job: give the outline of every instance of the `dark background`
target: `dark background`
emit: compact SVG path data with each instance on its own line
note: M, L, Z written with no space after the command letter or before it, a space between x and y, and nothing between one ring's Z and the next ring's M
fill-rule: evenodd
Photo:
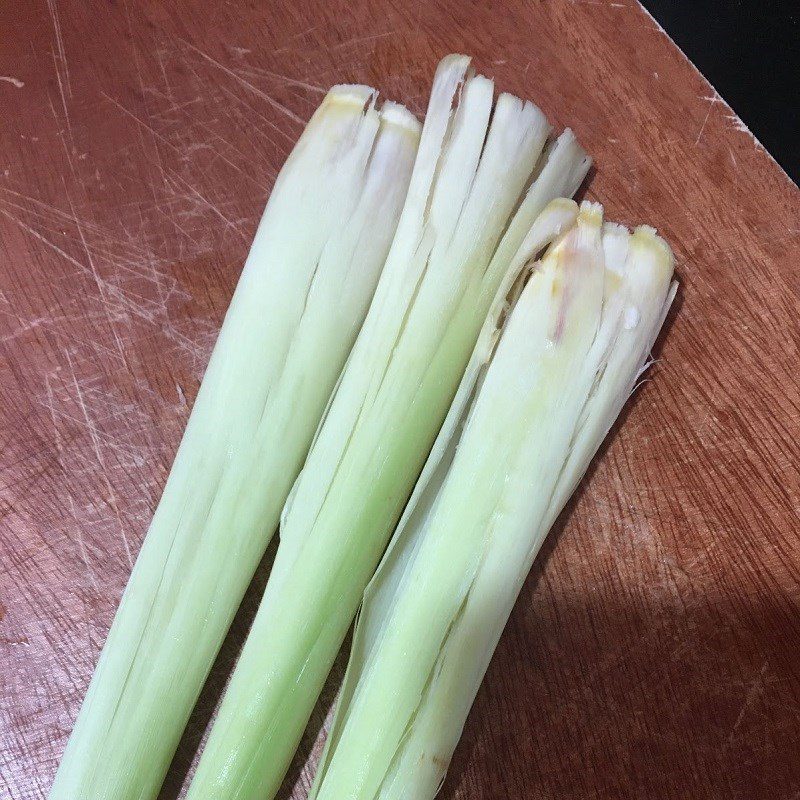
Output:
M758 139L796 183L800 180L800 136L798 78L800 74L800 2L793 0L783 2L738 0L642 0L644 5L740 117Z

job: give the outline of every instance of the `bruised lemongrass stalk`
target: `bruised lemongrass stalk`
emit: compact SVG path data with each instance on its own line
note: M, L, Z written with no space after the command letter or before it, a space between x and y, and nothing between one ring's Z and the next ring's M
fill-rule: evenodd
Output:
M376 110L374 90L360 85L332 88L312 118L277 179L223 325L160 502L124 594L51 791L51 800L145 800L155 798L196 698L253 573L279 521L280 510L301 467L332 390L365 315L396 228L411 173L419 137L419 125L411 113L391 102Z
M540 211L553 198L576 190L588 168L588 160L569 132L548 152L537 177L521 204L519 199L540 158L549 128L540 110L511 96L501 94L492 113L493 85L486 77L471 75L468 58L452 55L439 64L406 202L376 294L312 449L281 518L280 544L265 594L187 795L190 800L266 800L276 793L335 656L448 409L498 287L518 273L525 261L520 248L545 245L525 239Z
M506 310L497 304L482 333L458 395L391 544L366 593L337 710L311 794L311 800L431 800L439 788L480 683L515 600L543 540L633 389L674 295L672 254L651 228L638 228L632 235L620 226L602 224L602 208L584 203L575 226L552 247L532 275L501 331L497 323Z

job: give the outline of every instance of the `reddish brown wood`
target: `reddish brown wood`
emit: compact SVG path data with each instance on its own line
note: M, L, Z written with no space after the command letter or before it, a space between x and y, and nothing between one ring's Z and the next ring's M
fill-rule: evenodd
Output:
M368 82L422 112L434 64L447 51L468 51L500 87L535 99L558 125L571 124L597 161L589 191L615 220L655 223L675 248L683 288L652 382L643 388L528 580L468 724L443 795L449 798L795 798L800 796L800 625L798 312L800 288L797 190L700 75L633 0L497 4L482 2L206 2L41 0L0 6L0 349L0 558L2 562L0 621L0 794L14 800L44 798L178 440L210 349L273 178L322 91L336 81ZM258 596L258 585L251 592L170 773L164 798L175 798ZM284 797L303 798L316 750L315 738L342 671L340 663L285 788Z

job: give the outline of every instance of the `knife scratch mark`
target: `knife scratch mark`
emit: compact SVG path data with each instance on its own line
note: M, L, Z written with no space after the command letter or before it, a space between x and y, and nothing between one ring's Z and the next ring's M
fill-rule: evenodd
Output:
M219 86L220 90L227 96L236 102L242 105L249 111L254 114L266 124L269 128L274 128L273 124L257 110L248 104L242 97L238 96L224 86ZM280 144L269 136L267 131L256 126L251 129L265 138L269 143L283 152L285 148Z
M132 317L154 326L160 321L165 322L164 330L173 342L194 358L198 358L205 349L175 329L165 317L166 312L164 300L154 301L128 289L124 290L103 280L98 274L97 278L103 286L109 300L117 303L121 310L126 312ZM75 267L82 274L94 277L87 267L33 227L4 208L0 207L0 214L6 217Z
M153 112L150 118L163 118L168 116L189 106L202 102L202 98L199 96L195 97L195 98L178 103L173 103L167 108L163 110Z
M20 219L4 209L0 208L0 213L26 231L80 270L82 272L86 271L86 267L53 242Z
M715 93L713 96L700 98L710 103L710 104L694 144L698 145L704 132L711 113L714 107L721 99L719 95Z
M125 114L130 117L138 124L144 128L156 139L180 155L178 148L146 122L137 116L118 101L103 91L101 90L99 94L121 110Z
M379 33L360 37L356 37L346 40L331 47L331 50L341 49L355 45L389 37L393 35L390 31L383 33Z
M45 378L45 384L48 402L44 404L49 410L54 432L54 438L57 460L63 472L67 475L64 460L64 448L61 433L56 418L55 406L51 382L52 373L46 373ZM75 529L78 545L78 549L93 588L99 595L100 589L90 562L75 508L74 501L71 491L67 487L67 497Z
M60 20L57 7L56 0L47 0L48 9L52 20L55 36L58 57L63 66L64 72L64 80L71 98L72 94L70 77Z
M191 184L184 178L176 173L171 173L170 178L176 182L182 183L191 194L189 195L175 193L175 197L181 197L190 201L197 200L202 206L206 207L222 220L222 221L242 238L246 239L239 226L222 212L217 205L212 202L203 195Z
M120 338L118 330L111 316L109 309L110 304L103 287L103 281L101 280L87 243L81 223L77 215L70 195L65 185L65 191L73 216L74 223L78 231L80 238L93 279L98 291L108 324L114 338L120 357L124 363L127 363L124 347Z
M765 659L759 672L748 685L741 708L724 745L723 752L729 749L742 722L746 713L756 698L764 690L764 679L768 666L768 659Z
M51 17L55 35L56 50L53 54L55 72L63 109L69 139L74 142L67 101L67 93L72 98L72 92L68 65L56 0L47 0L48 9Z
M89 433L95 455L108 495L108 501L117 519L119 530L123 543L129 567L133 569L133 559L119 510L117 498L108 476L108 471L101 450L99 440L95 432L81 388L76 376L74 366L70 352L66 350L65 355L67 359L76 393L76 398L80 407L86 423L86 428Z
M213 65L231 77L243 86L266 102L273 108L297 123L304 126L305 121L283 104L276 100L247 80L206 53L185 40L179 39L189 48L208 61ZM291 138L287 133L272 123L270 123L274 130L287 138Z
M43 210L38 211L16 203L6 198L2 198L2 202L39 219L46 219L45 212L66 221L72 221L73 217L70 213L37 198L5 187L0 187L0 190ZM84 220L83 225L86 230L104 239L108 243L115 243L124 248L128 248L130 252L128 256L124 257L129 263L134 263L133 259L137 257L147 257L151 254L143 247L126 231L127 240L116 236L109 230L91 222ZM105 252L113 255L112 251L106 250ZM95 245L95 250L99 249Z
M0 208L0 213L37 239L78 269L80 273L92 276L91 270L37 230L5 209ZM95 279L104 285L110 295L114 295L130 311L131 303L121 295L121 290L96 275ZM137 295L133 295L138 299L147 300Z
M242 70L242 74L249 75L253 77L265 77L272 78L288 86L305 89L314 93L323 95L327 93L327 89L321 86L288 76L266 69L251 66Z
M169 101L174 106L175 102L172 87L166 73L164 62L164 50L161 48L157 48L155 52L158 60L160 69L164 83L167 88L167 93Z
M187 151L187 155L192 149L210 149L214 152L214 157L221 160L249 181L260 188L264 186L248 172L237 165L223 154L220 150L205 142L192 144ZM245 159L246 158L243 153L231 143L230 143L203 121L197 119L196 124L207 131L216 141L234 150Z

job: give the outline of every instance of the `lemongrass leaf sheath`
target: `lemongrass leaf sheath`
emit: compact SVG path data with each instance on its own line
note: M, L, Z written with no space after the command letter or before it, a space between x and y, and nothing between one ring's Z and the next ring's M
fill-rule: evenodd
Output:
M619 225L603 225L601 207L584 203L574 225L553 244L510 309L497 303L483 330L457 396L381 565L367 588L339 703L310 796L311 800L432 800L439 788L480 683L515 600L543 540L632 391L674 295L672 254L650 227L630 233Z
M331 90L313 116L278 177L221 330L165 488L110 631L52 788L50 800L147 800L155 798L191 710L245 590L279 520L280 511L302 465L330 395L365 316L399 220L419 140L419 123L402 107L389 102L377 111L374 90L361 86L338 86Z
M373 302L307 460L282 515L279 546L265 594L187 795L190 800L269 800L277 791L332 663L444 419L498 288L514 279L527 260L522 250L536 246L528 237L536 219L551 199L576 191L590 163L569 132L542 155L550 127L537 107L504 93L493 106L493 83L470 72L468 58L450 55L437 70L405 206ZM532 175L539 175L524 194Z

